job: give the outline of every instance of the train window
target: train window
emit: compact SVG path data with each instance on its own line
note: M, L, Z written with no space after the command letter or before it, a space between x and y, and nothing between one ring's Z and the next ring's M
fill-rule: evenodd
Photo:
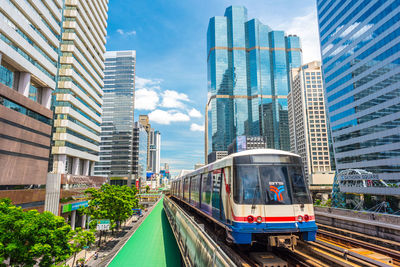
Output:
M179 180L177 184L178 186L177 191L178 191L177 195L181 198L182 197L181 194L182 194L181 189L181 180Z
M264 204L261 195L261 190L259 181L258 168L251 166L237 166L235 169L234 198L235 202L243 204Z
M288 175L287 166L260 166L260 176L263 190L267 193L265 199L267 204L291 204L290 184L288 183L289 179Z
M301 166L289 166L289 176L291 180L292 187L293 193L293 203L296 204L300 204L302 203L307 204L312 203L311 198L310 200L310 195L307 189L307 185L304 178L303 172Z
M190 195L190 203L192 203L197 206L198 205L200 201L199 196L199 185L200 175L198 175L191 178Z
M212 179L212 175L210 171L209 173L207 173L203 174L202 183L202 187L201 185L202 190L201 203L201 209L209 213L211 213L211 199Z
M183 199L185 200L189 200L189 179L187 176L184 180L183 185Z

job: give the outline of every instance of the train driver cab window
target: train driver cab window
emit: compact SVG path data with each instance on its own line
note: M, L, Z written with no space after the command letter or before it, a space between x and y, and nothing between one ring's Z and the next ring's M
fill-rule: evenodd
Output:
M290 191L290 185L288 182L288 172L286 166L260 166L260 176L263 189L266 194L265 199L267 204L291 204Z
M296 204L308 204L312 203L309 193L307 189L307 184L306 184L302 169L300 166L289 166L289 176L291 180L292 184L293 194L293 203Z
M251 166L239 166L241 165L235 167L234 194L234 198L235 202L242 204L251 204L249 205L258 204L263 204L261 196L261 190L258 175L258 168Z

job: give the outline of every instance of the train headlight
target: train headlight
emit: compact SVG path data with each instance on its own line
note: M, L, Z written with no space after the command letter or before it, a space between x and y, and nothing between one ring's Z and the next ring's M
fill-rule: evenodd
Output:
M258 216L256 220L258 222L256 223L261 223L262 221L262 217L260 216Z
M304 215L304 218L305 222L308 222L310 219L309 215L305 214L307 215Z
M254 217L251 215L250 214L247 218L247 220L249 223L253 223L254 221Z
M303 222L304 219L303 216L299 215L297 217L297 221L299 222Z

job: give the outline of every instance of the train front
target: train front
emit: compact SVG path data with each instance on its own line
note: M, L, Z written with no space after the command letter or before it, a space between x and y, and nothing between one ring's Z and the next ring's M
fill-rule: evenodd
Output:
M294 246L296 241L296 236L303 240L315 241L317 229L312 201L304 175L301 158L297 155L281 151L283 153L273 154L258 154L238 156L233 159L233 188L231 196L233 198L231 211L232 237L236 244L250 244L255 241L266 242L271 246Z

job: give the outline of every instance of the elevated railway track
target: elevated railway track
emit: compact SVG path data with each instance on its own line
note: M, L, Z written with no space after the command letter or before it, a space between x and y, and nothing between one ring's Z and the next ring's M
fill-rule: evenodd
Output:
M179 245L186 266L277 266L283 267L288 266L400 266L400 253L395 250L347 236L336 232L332 228L328 229L321 224L316 243L298 240L296 248L269 248L264 244L254 244L250 247L242 247L231 244L227 241L223 231L214 223L203 218L193 210L173 198L167 197L164 206L173 231ZM192 232L188 233L189 227ZM184 235L182 229L186 231Z

